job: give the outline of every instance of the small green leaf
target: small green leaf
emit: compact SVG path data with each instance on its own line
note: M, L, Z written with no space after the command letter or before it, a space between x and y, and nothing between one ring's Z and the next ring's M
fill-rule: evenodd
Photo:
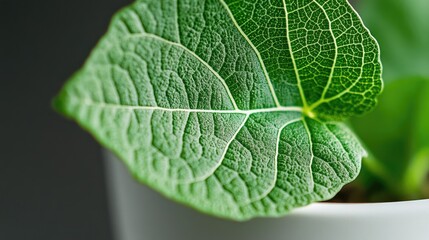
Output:
M380 103L376 110L362 118L355 118L352 122L353 127L374 156L377 162L386 173L382 176L385 182L390 181L385 184L391 185L391 190L402 198L417 198L421 197L422 186L429 171L429 79L425 78L408 78L390 82L386 87L384 93L380 99Z
M107 34L99 43L82 69L72 77L55 101L55 108L76 121L95 136L100 143L114 152L123 160L136 178L170 198L216 216L240 220L261 216L281 216L294 208L330 198L345 184L353 180L359 172L361 159L365 152L353 134L342 124L333 120L364 113L373 107L382 86L378 47L358 16L345 0L316 0L312 1L284 0L260 1L187 0L173 1L147 0L138 1L116 14Z

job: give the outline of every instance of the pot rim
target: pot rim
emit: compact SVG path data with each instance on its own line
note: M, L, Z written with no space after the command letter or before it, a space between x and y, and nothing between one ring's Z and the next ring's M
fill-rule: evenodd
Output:
M328 216L363 215L367 216L372 215L378 215L382 214L393 215L412 213L423 211L425 212L429 212L429 199L422 199L420 200L401 201L393 202L365 203L314 203L309 205L292 211L291 215L319 215Z

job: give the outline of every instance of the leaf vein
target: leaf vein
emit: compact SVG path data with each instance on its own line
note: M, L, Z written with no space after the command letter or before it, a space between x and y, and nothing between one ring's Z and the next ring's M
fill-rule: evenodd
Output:
M293 66L296 77L298 87L299 91L302 101L304 108L307 108L307 102L304 91L302 87L302 85L300 77L292 48L289 31L289 16L285 0L282 0L285 14L286 28L286 38Z
M239 109L233 96L225 80L220 76L218 72L217 72L205 61L192 51L185 46L179 43L173 42L171 41L156 35L148 33L141 33L137 34L130 34L129 38L136 37L151 38L158 41L164 42L164 43L178 47L184 50L190 54L198 60L202 64L209 69L209 71L213 73L221 82L227 92L228 95L235 109Z
M270 89L271 94L274 100L277 107L280 107L281 105L279 101L270 78L266 68L263 60L259 51L252 42L249 38L244 32L239 25L236 20L228 6L224 0L219 0L227 12L231 19L234 25L240 33L245 39L251 47L257 56L258 59Z
M262 195L255 199L245 203L245 205L247 205L253 203L262 199L267 196L272 192L276 185L278 181L278 176L277 178L278 172L278 162L279 150L280 140L281 134L286 127L303 119L301 118L296 118L298 119L294 119L287 122L281 127L279 128L276 143L276 152L274 167L275 167L274 172L274 179L273 183Z

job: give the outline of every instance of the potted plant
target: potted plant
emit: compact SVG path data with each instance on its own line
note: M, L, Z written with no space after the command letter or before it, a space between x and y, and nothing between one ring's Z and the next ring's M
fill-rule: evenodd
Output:
M355 180L360 171L362 158L369 156L364 162L365 170L355 185L386 183L388 168L380 158L378 149L365 140L366 148L353 132L354 128L365 137L366 130L357 119L346 125L348 118L366 113L373 109L382 90L380 54L378 44L346 0L307 1L289 0L254 1L206 0L170 1L140 0L125 8L116 14L107 33L98 44L85 64L66 85L54 101L56 110L76 121L114 154L107 153L112 198L113 218L118 227L118 239L383 239L402 239L406 236L415 239L426 239L429 209L428 201L373 204L315 204L301 208L314 202L329 200L345 185ZM418 149L417 169L426 164L425 140L427 135L423 135L413 149ZM412 186L420 186L427 171L422 170L418 180L410 169ZM159 192L169 200L131 179L128 172L138 181ZM201 214L170 200L179 202L206 214ZM128 170L115 159L115 155L120 158Z

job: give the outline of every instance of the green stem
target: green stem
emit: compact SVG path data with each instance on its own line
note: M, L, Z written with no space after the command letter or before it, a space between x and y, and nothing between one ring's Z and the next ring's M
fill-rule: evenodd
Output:
M410 198L419 198L422 193L421 193L423 186L425 183L426 177L429 172L429 149L425 149L419 152L411 161L408 165L402 180L402 193L405 197Z

